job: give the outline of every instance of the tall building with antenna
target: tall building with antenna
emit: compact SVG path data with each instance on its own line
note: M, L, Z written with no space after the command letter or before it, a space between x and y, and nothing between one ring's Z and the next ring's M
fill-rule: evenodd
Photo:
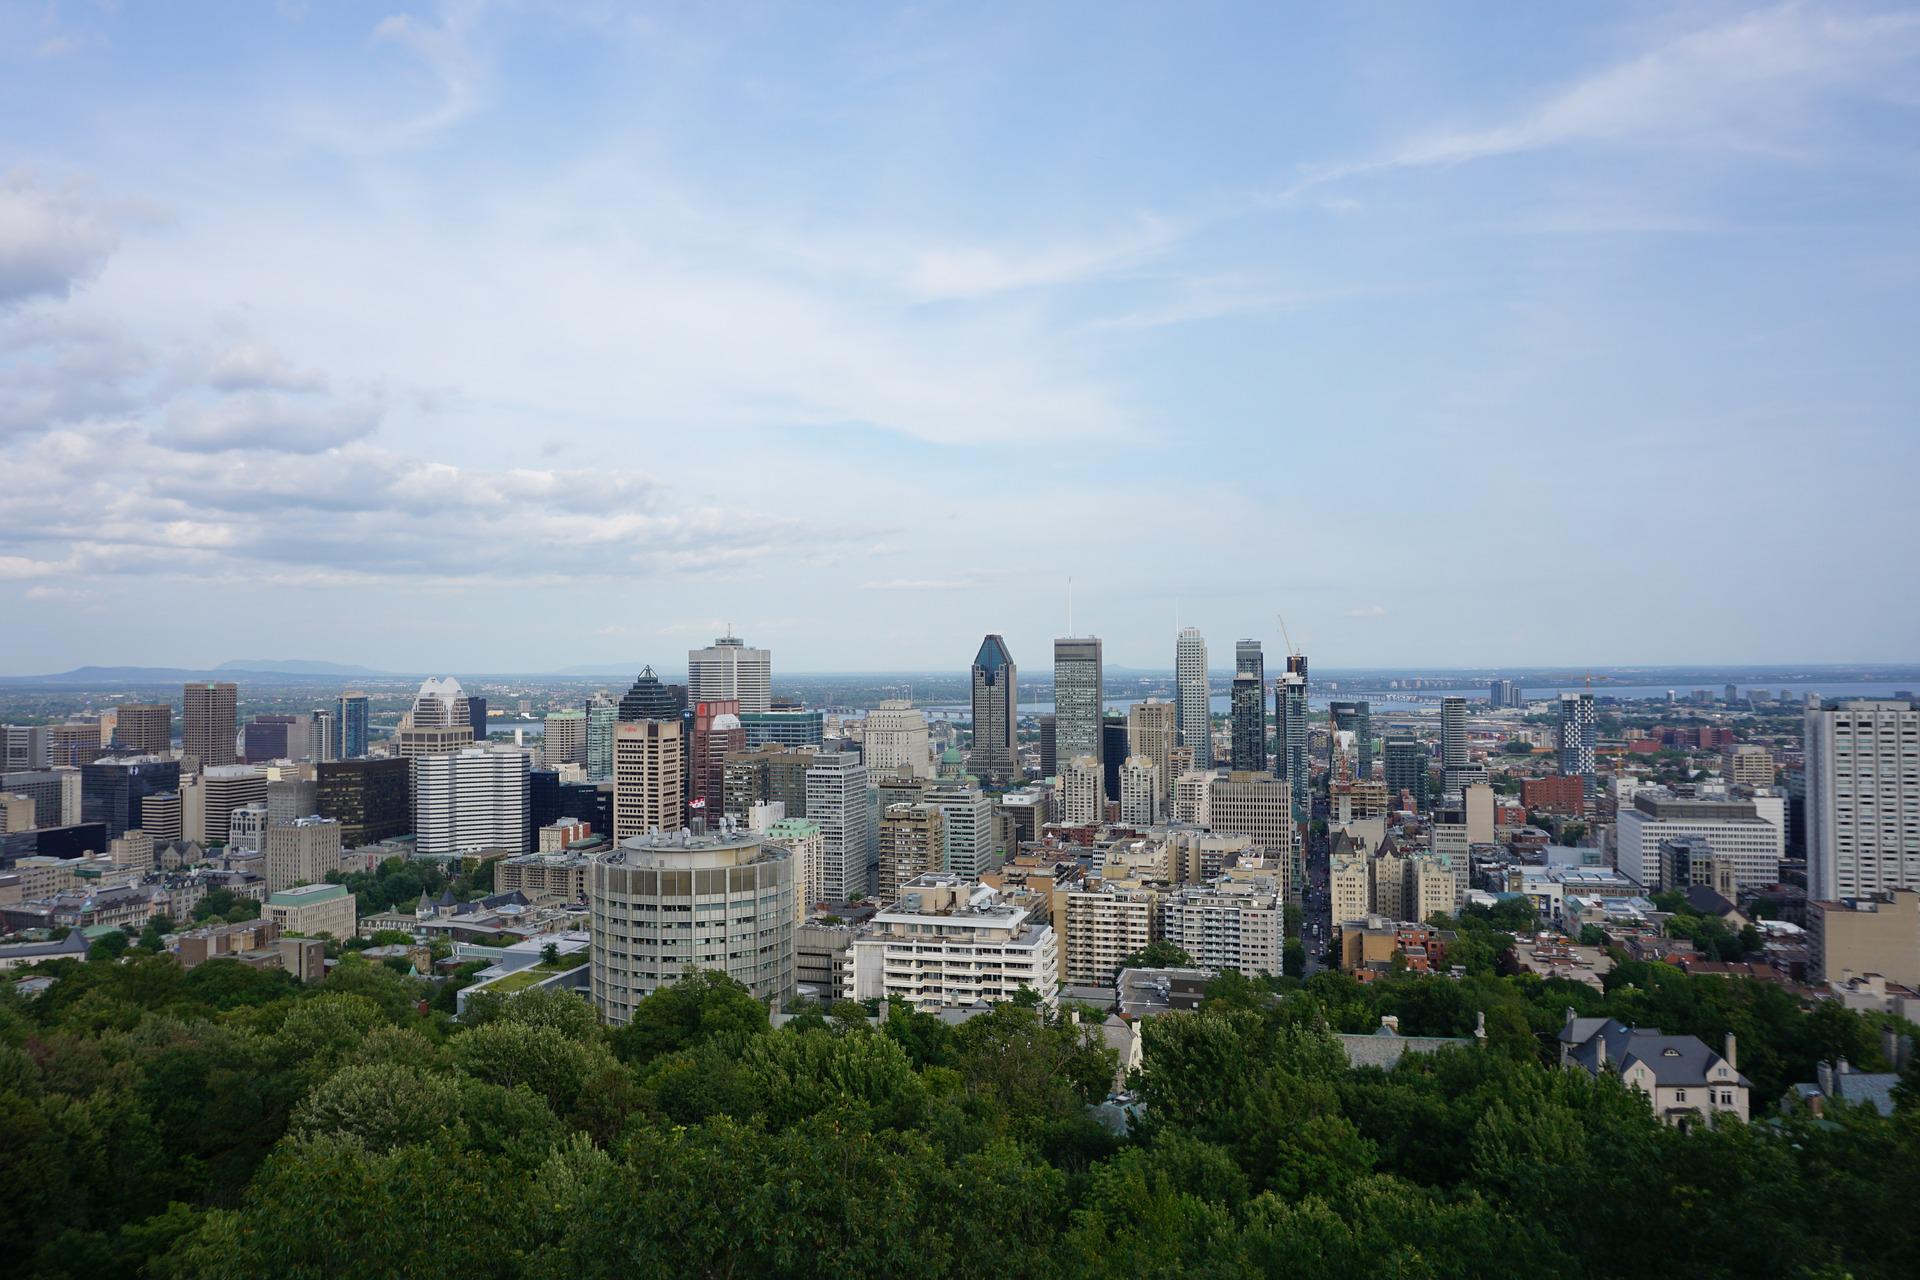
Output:
M688 702L695 703L706 701L737 701L740 714L765 714L771 710L771 659L769 650L748 647L730 632L703 649L690 650L688 654Z
M1102 711L1104 700L1102 641L1095 637L1065 637L1056 639L1054 646L1055 751L1057 760L1066 762L1088 756L1097 763L1102 759Z
M1176 717L1181 745L1193 749L1193 769L1206 770L1213 766L1206 644L1200 630L1186 626L1179 631L1176 643Z

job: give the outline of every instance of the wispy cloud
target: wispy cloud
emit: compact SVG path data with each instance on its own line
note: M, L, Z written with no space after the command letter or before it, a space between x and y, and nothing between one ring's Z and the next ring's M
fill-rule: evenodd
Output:
M1387 611L1382 605L1375 605L1352 607L1346 610L1346 616L1352 618L1374 618L1386 616Z
M1832 157L1831 145L1810 148L1809 125L1822 103L1864 96L1896 101L1910 93L1920 48L1920 12L1846 12L1796 1L1691 31L1576 81L1512 119L1489 125L1437 129L1407 139L1375 158L1309 169L1289 193L1388 169L1448 166L1551 148L1580 145L1723 150L1795 158Z

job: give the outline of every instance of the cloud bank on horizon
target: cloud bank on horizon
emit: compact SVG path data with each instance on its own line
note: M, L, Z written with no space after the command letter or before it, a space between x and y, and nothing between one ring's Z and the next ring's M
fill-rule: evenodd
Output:
M1911 355L1920 281L1920 12L1868 5L1714 3L1459 14L1419 5L1307 14L1267 6L656 10L609 4L386 3L201 10L69 5L0 7L0 374L0 672L99 664L200 665L233 651L296 652L383 668L544 669L681 650L722 617L792 670L962 667L987 629L1034 667L1073 614L1119 664L1167 666L1177 623L1201 626L1218 654L1278 626L1326 665L1912 660L1920 598L1885 573L1912 539L1920 365Z

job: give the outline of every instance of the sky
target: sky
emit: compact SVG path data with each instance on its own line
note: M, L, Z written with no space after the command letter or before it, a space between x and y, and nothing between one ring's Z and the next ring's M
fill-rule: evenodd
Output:
M1913 489L1920 451L1920 8L1883 5L1100 4L163 3L0 0L0 674L298 657L401 670L506 671L651 661L667 669L728 625L793 671L963 668L987 630L1036 670L1070 622L1122 666L1171 667L1177 627L1200 626L1220 668L1240 635L1297 644L1321 667L1912 661L1920 658Z

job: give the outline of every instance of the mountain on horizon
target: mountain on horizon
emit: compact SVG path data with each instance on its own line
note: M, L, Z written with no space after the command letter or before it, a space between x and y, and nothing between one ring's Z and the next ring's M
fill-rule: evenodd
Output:
M299 659L236 659L223 662L213 669L220 671L239 671L296 675L381 676L395 674L358 665Z

